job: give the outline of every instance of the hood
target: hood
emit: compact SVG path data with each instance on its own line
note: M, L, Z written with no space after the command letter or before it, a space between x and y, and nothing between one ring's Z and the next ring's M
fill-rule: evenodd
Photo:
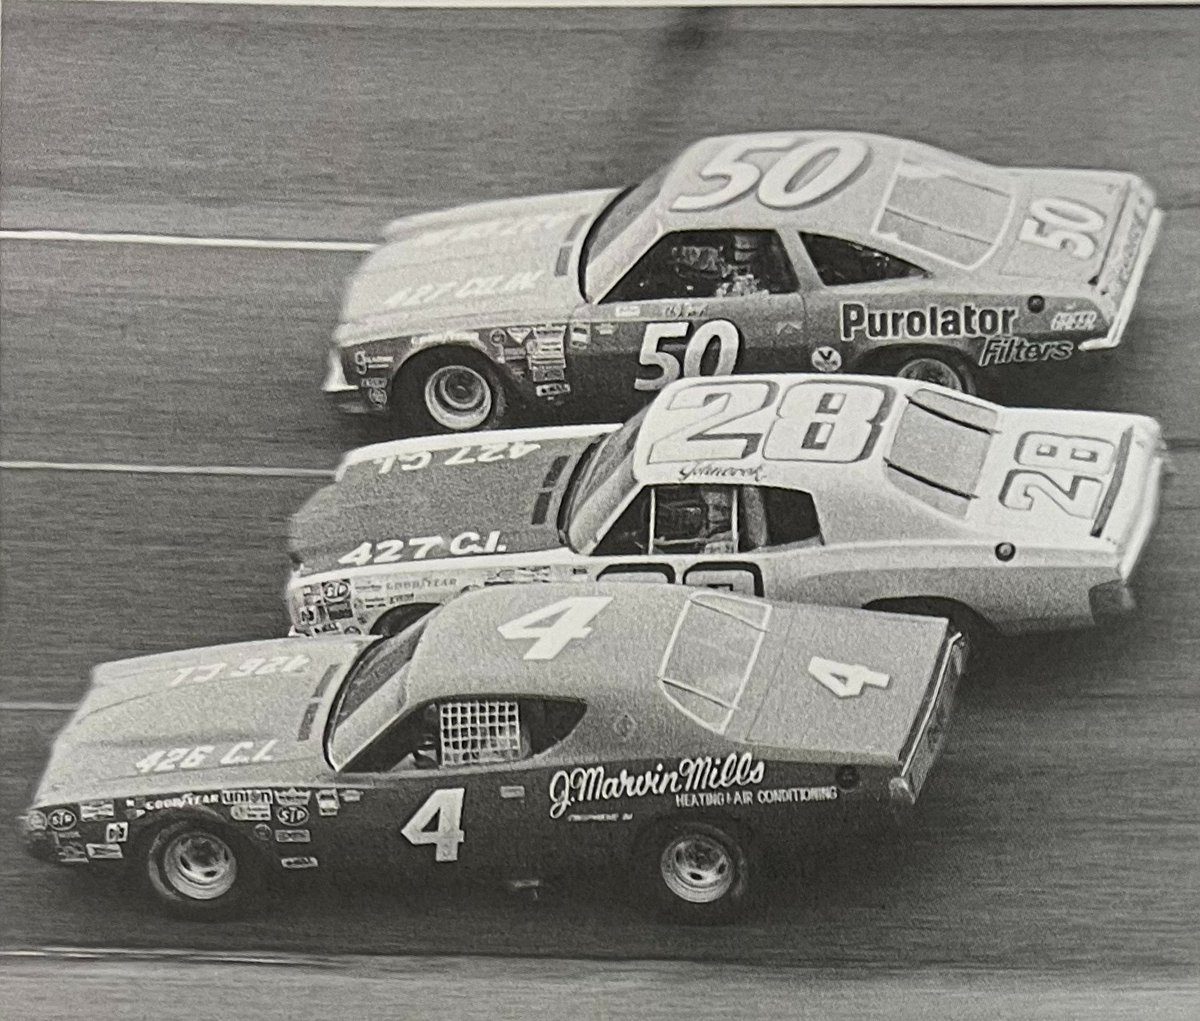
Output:
M316 639L279 639L183 651L102 664L93 670L92 683L68 724L58 735L37 795L39 801L154 792L235 782L241 784L280 777L280 763L302 763L301 772L324 763L321 744L325 707L337 692L341 678L372 639L341 637Z
M335 482L318 490L291 519L289 529L290 555L303 575L368 566L550 550L563 546L557 524L558 511L577 461L590 444L613 427L472 433L473 445L464 448L461 438L403 440L364 448L347 457ZM495 461L461 456L468 449L480 454L505 450Z
M481 316L503 319L506 312L523 319L554 318L569 314L581 300L578 285L578 255L588 228L618 191L606 189L489 202L396 220L387 229L387 240L366 258L348 282L342 309L342 324L366 325L363 320L398 321L401 333L434 321Z
M760 746L786 749L808 760L898 766L940 680L950 625L940 619L806 606L792 607L786 628L773 629L774 652L765 648L759 660L767 672L766 683L747 686L762 691L761 700L746 706L743 741Z
M1001 275L1034 278L1045 283L1071 286L1096 285L1134 179L1131 175L1105 171L1045 169L1013 170L1018 182L1016 213L1010 218L1005 235L987 264Z

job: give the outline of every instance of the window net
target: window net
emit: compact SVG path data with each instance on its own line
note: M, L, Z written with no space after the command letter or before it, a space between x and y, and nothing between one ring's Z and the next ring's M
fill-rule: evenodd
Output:
M518 760L522 753L518 702L489 699L443 703L440 707L440 724L441 766L449 766Z

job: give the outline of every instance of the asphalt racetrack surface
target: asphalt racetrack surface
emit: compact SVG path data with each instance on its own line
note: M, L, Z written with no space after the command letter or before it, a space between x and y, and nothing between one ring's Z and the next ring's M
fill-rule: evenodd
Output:
M898 973L950 968L1061 978L1072 987L1112 989L1147 976L1189 984L1200 974L1200 467L1200 165L1200 15L1195 10L909 11L392 11L7 2L2 9L0 227L370 242L390 217L469 200L633 181L695 137L729 131L829 125L916 137L995 163L1132 168L1154 183L1167 218L1126 341L1109 366L1052 387L1033 377L1022 401L1146 412L1163 421L1178 470L1141 575L1143 614L1118 630L1009 643L963 689L948 746L904 840L804 863L743 926L705 931L659 925L603 881L586 877L531 904L495 890L391 890L387 876L305 886L267 917L196 927L164 920L82 876L25 859L8 824L0 825L0 948L66 945L269 951L663 959ZM318 389L342 283L357 254L1 240L0 461L330 469L341 451L382 435L324 409ZM311 477L147 475L7 469L0 469L0 702L73 702L92 664L108 658L283 633L284 520L318 482ZM0 710L0 818L23 808L62 712Z

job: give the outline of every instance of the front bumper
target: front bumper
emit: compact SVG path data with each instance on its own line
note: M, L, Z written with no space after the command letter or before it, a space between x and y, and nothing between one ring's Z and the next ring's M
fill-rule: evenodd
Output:
M343 413L352 414L366 414L369 410L358 386L347 382L338 352L335 348L329 352L327 373L321 387L323 393L330 406Z

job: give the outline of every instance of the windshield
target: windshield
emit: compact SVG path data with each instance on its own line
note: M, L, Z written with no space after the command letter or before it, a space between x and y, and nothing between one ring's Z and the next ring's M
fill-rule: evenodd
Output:
M384 640L369 648L349 674L340 694L327 741L328 757L334 769L339 770L352 760L399 716L405 705L405 676L418 642L435 611L396 636Z
M671 164L667 164L659 169L639 185L625 190L603 211L593 224L589 235L584 241L580 263L581 291L586 294L586 290L583 286L588 263L600 259L615 240L657 197Z
M649 409L648 405L594 447L590 463L575 482L570 494L566 514L566 537L569 546L577 553L589 548L600 538L599 532L621 507L636 486L632 455L640 426Z

